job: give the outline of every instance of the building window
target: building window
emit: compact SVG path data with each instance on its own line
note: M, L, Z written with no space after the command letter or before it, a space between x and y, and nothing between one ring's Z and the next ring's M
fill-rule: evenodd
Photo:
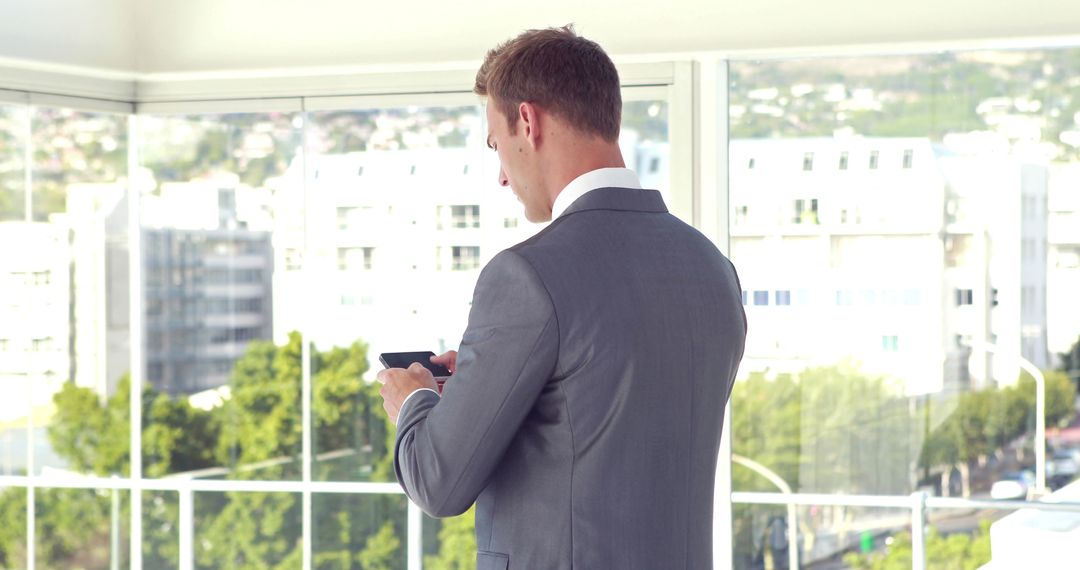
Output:
M236 299L233 303L233 310L238 313L244 312L255 313L262 312L262 299L258 298L248 298L244 299Z
M970 256L973 249L973 236L969 235L949 235L945 237L946 266L950 268L965 267L970 265Z
M452 270L458 271L479 269L480 261L480 250L479 246L452 246Z
M749 304L749 291L745 290L742 290L742 304L745 306Z
M349 220L352 216L352 213L355 208L351 207L337 207L337 224L339 230L345 230L349 229Z
M242 269L220 268L211 268L205 272L205 283L209 285L221 285L245 283L260 283L263 279L263 274L261 269ZM177 284L190 280L187 275L182 276L177 272L176 279Z
M285 261L285 267L286 271L298 271L302 269L302 265L303 253L301 249L293 248L286 248L284 253Z
M874 170L878 169L879 152L875 150L870 152L869 161L869 169Z
M737 225L742 225L748 223L748 206L744 205L736 206L734 224Z
M47 338L33 339L32 342L32 352L47 352L52 350L53 342L53 338L45 337Z
M752 169L751 170L755 168L755 159L751 157L748 161L748 169Z
M503 224L505 229L510 229L518 227L518 218L514 217L504 218Z
M787 306L791 305L791 290L779 290L775 292L775 305L780 306Z
M260 338L260 329L256 327L240 327L238 328L225 328L211 329L211 333L209 339L212 344L222 344L254 340Z
M801 224L818 225L818 199L799 199L794 201L794 211L793 224Z
M836 290L836 305L841 306L850 306L854 304L854 292L851 290Z
M899 341L897 335L887 335L882 337L882 350L886 352L899 352Z
M756 290L753 294L754 305L759 306L768 306L769 292L767 291Z
M337 217L338 229L344 231L361 229L366 223L370 223L374 218L374 208L370 206L346 206L337 208Z
M804 154L803 167L803 171L809 171L813 170L813 160L814 156L813 152L807 152Z
M911 169L913 161L913 150L909 149L905 149L903 156L903 169Z
M955 289L955 302L956 306L971 305L973 304L973 289Z
M648 171L651 173L658 173L660 166L660 158L658 157L651 158Z
M451 207L452 227L457 228L480 228L480 205L456 205Z
M839 166L839 170L847 170L848 168L849 154L846 150L840 153Z
M437 206L436 214L437 220L437 228L441 230L446 228L465 229L474 229L480 227L480 205L453 205L451 206Z
M373 266L373 257L374 247L347 247L345 248L338 248L338 269L342 271L365 270L371 270Z
M9 339L0 339L0 352L7 352L9 349L9 343L10 343ZM745 292L744 290L744 294L745 296Z

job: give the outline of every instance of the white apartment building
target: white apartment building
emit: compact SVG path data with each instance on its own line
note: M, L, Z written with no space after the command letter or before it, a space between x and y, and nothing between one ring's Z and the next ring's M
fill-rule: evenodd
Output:
M381 368L376 358L380 352L427 350L436 352L456 348L466 323L474 285L481 269L495 253L533 234L539 227L525 221L522 208L509 189L497 187L493 153L464 148L367 152L310 157L306 161L309 185L305 200L301 158L296 159L283 177L267 182L275 191L274 341L283 343L290 331L305 331L320 349L351 344L358 339L368 343L371 369ZM306 223L308 242L303 241Z
M66 219L70 230L72 254L71 284L74 374L73 379L77 386L90 388L103 397L114 392L119 379L130 370L129 279L128 213L125 188L119 184L73 184L67 190Z
M69 346L72 337L69 318L69 270L72 252L68 242L66 226L60 223L26 222L0 222L0 243L6 244L0 255L0 379L4 396L0 404L0 421L9 421L26 416L27 411L49 406L52 396L69 377L72 365Z
M306 331L320 349L345 346L359 339L369 344L369 363L374 371L381 368L376 357L382 352L456 349L466 324L475 283L483 266L500 251L528 238L544 226L530 223L510 189L497 186L498 162L493 151L474 148L458 148L362 152L308 157L308 190L305 198L302 157L298 157L283 176L268 182L275 195L274 340L282 344L290 331ZM667 190L669 176L668 145L649 141L639 142L635 132L627 130L619 141L628 166L638 172L643 187ZM309 242L304 243L305 222Z
M1057 355L1068 351L1080 338L1080 164L1051 166L1048 205L1048 248L1047 269L1048 273L1047 302L1052 309L1047 316L1048 336L1048 346L1054 365L1058 364Z
M954 336L956 346L979 342L989 342L999 347L999 353L990 363L994 368L990 374L1000 382L1011 383L1018 377L1018 354L1039 368L1047 368L1049 364L1047 348L1047 210L1048 170L1045 165L1031 164L1003 155L962 156L942 151L937 159L949 189L945 205L946 286L954 295L951 310L946 313L949 334ZM986 355L974 357L971 372L976 379L985 378Z
M1046 169L999 157L988 160L953 155L921 138L852 138L734 140L731 145L731 256L739 270L750 324L743 371L796 372L809 365L828 365L851 359L866 371L900 378L911 395L985 384L985 359L976 355L968 367L971 343L993 342L1004 356L993 360L992 374L998 382L1014 383L1019 369L1009 355L1019 353L1043 367L1046 362L1045 253L1045 210L1038 207L1046 195Z

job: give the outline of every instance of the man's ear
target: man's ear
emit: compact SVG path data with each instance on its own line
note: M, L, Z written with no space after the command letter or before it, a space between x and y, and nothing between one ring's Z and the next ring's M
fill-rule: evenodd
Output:
M541 113L539 108L535 105L529 102L521 102L518 107L519 119L519 127L523 129L523 135L533 148L535 150L540 143L541 135Z

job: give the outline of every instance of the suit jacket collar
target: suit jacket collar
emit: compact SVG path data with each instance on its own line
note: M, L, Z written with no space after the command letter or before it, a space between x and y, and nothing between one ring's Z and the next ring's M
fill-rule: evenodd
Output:
M592 210L607 210L664 213L668 212L660 192L656 190L607 187L594 189L573 202L559 219L578 212Z

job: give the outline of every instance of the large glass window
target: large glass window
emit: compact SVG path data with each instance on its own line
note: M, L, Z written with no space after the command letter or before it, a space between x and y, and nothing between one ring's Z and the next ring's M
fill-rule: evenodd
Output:
M26 142L26 124L29 110L24 106L11 105L0 103L0 221L25 219L26 182L25 162Z
M27 566L32 547L37 568L127 567L131 553L131 516L139 509L143 568L299 567L309 548L314 568L403 568L409 531L416 517L394 482L391 447L394 430L381 406L373 370L379 351L455 349L465 326L475 280L490 257L544 227L525 223L521 204L497 183L498 157L485 147L484 110L469 96L431 96L429 106L362 105L313 111L122 115L42 106L0 104L0 243L19 244L0 253L0 371L7 403L0 407L0 475L34 476L34 491L18 486L0 489L0 508L8 531L0 534L0 567ZM638 171L644 186L669 192L668 102L651 89L627 97L621 143L628 166ZM422 523L422 550L429 565L454 564L474 557L472 515ZM140 430L142 483L131 482L131 430ZM132 347L141 347L142 387L132 387ZM141 395L141 423L132 418L132 393ZM310 394L310 422L305 426L304 394ZM129 142L129 120L134 121L135 150ZM139 163L128 172L132 149Z
M644 188L660 190L667 199L671 189L670 142L668 114L669 110L667 101L660 99L651 99L638 100L633 91L628 90L624 93L623 120L620 137L620 144L627 167L635 171L638 175Z
M9 529L0 539L0 560L11 568L28 561L27 524L33 525L36 568L106 565L121 556L126 543L119 525L128 511L127 491L47 488L53 478L79 476L126 476L130 466L126 393L117 394L129 363L116 361L112 385L104 366L105 353L121 347L107 344L107 327L116 315L106 312L105 301L120 291L107 291L108 278L123 279L106 260L106 240L100 225L86 224L96 209L112 207L123 198L123 182L127 168L127 116L115 114L93 113L58 107L0 106L0 243L6 244L0 255L0 376L5 397L0 408L0 442L4 475L37 477L39 488L8 487L0 491L0 511L7 514L3 525ZM114 233L111 246L126 252L126 232Z
M731 256L747 291L797 288L809 302L746 307L750 327L745 358L733 397L734 491L778 491L762 469L802 493L904 495L925 490L933 496L1025 499L1038 495L1034 446L1036 381L1019 366L1026 361L1046 376L1046 492L1074 493L1076 445L1075 365L1061 354L1078 350L1080 304L1064 290L1076 290L1076 270L1048 264L1075 251L1080 215L1072 206L1080 152L1080 103L1074 79L1080 72L1080 49L1053 50L964 52L926 55L733 62L730 67ZM904 521L889 522L888 512L824 506L800 520L798 545L769 530L772 521L785 518L784 508L735 506L737 568L759 568L762 558L799 548L804 566L838 558L844 550L858 553L847 562L859 568L904 556ZM982 565L990 560L988 525L1006 515L1007 511L931 512L931 522L955 536L929 542L931 567ZM994 535L994 558L1014 547L1019 533ZM1032 528L1058 515L1023 515Z

